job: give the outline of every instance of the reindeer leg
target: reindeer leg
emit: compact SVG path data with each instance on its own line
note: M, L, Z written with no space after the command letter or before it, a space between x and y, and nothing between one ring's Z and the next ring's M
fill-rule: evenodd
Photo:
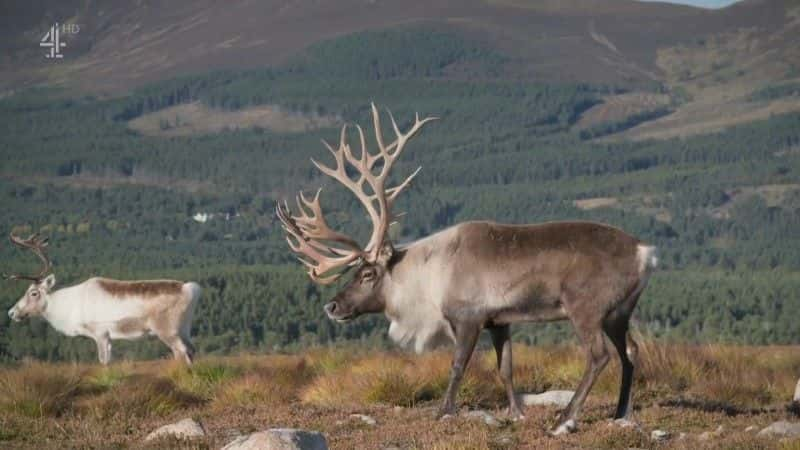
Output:
M111 339L107 337L106 342L106 361L105 363L106 365L110 363L112 359L112 344Z
M482 327L471 324L461 324L456 327L456 348L451 368L449 383L442 406L438 415L440 417L447 415L453 415L456 413L455 402L456 395L465 370L469 362Z
M576 329L587 352L587 366L582 379L573 397L564 412L560 415L557 427L550 433L555 436L571 432L576 429L576 421L577 415L598 376L609 361L609 356L604 339L601 324L583 324L574 321Z
M99 362L103 365L108 365L110 361L110 354L111 346L110 339L107 333L99 336L93 337L96 343L98 355Z
M98 359L101 364L105 365L105 353L106 349L101 337L94 337L95 343L96 343Z
M500 377L504 385L509 402L509 414L516 419L523 419L524 415L519 407L513 386L512 353L512 348L510 336L510 328L508 324L503 326L495 327L489 329L497 357L497 365Z
M173 359L177 360L181 360L186 361L187 365L191 365L191 358L188 354L188 349L181 338L176 335L171 336L165 336L163 337L159 336L160 340L166 344L169 347L173 354Z
M628 331L629 326L627 318L614 323L604 324L604 330L619 354L621 365L621 382L618 403L616 411L614 415L614 419L629 419L632 411L631 404L631 391L633 379L634 367L634 363L637 351L636 343L630 337ZM628 346L628 339L630 339L630 349Z
M191 366L193 363L194 355L196 351L195 347L193 345L190 340L187 336L181 335L180 339L184 346L186 350L185 355L185 360L188 366Z

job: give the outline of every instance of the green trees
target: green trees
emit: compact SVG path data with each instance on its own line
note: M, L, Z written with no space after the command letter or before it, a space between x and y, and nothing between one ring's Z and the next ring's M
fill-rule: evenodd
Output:
M51 252L60 286L96 275L123 278L166 277L199 281L205 290L193 329L202 352L221 353L247 349L287 349L344 338L385 345L385 320L377 316L344 326L326 320L320 304L333 292L311 285L288 251L273 216L274 201L292 196L298 189L320 186L334 226L343 226L362 238L369 233L363 212L349 193L320 176L307 160L328 158L318 139L336 140L339 129L321 129L300 133L279 133L264 129L245 129L210 135L162 138L142 136L126 128L127 119L184 101L200 101L224 109L269 103L304 114L325 114L367 124L369 100L391 108L401 127L417 112L440 116L406 152L396 168L398 177L422 165L423 171L398 201L398 210L407 212L396 231L398 242L406 242L464 220L485 219L519 223L563 219L599 220L619 226L660 248L662 266L639 305L639 320L656 335L682 339L769 343L798 342L800 330L787 321L798 300L800 260L800 152L800 114L788 114L702 136L661 141L600 143L584 140L571 127L577 117L609 89L603 86L526 84L502 80L504 59L457 37L430 32L414 36L401 32L355 37L320 45L282 67L233 73L222 72L179 78L155 84L118 99L65 98L65 92L32 90L0 100L0 233L42 231L52 237ZM58 336L40 322L12 324L0 313L0 358L94 359L92 343ZM533 325L517 329L515 337L532 343L560 340L570 335L569 326ZM7 245L0 245L0 271L23 270L36 262ZM121 345L127 356L150 357L165 351L156 342ZM0 284L0 308L10 307L24 289L20 283ZM611 206L580 209L574 200L615 199ZM454 76L453 69L470 65L470 76ZM387 48L400 53L396 60L380 52ZM370 55L364 64L353 62L360 53ZM192 217L208 217L203 224Z

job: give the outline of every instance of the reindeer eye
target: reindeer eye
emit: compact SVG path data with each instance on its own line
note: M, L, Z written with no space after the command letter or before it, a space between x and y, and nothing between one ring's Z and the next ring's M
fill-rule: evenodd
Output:
M375 276L375 272L372 270L368 270L363 273L362 278L363 281L368 281L372 280Z
M38 291L33 291L31 294L32 297L37 297L39 295Z

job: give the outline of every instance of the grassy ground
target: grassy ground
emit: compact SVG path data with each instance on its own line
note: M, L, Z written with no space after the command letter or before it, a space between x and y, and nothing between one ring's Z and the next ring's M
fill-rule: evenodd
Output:
M776 420L799 420L788 406L800 368L800 351L791 347L684 346L647 343L642 346L635 390L636 417L642 429L621 428L610 422L617 395L619 367L615 362L609 365L586 404L577 434L552 439L545 432L555 422L556 407L528 407L525 421L509 422L503 412L506 402L494 368L494 355L487 351L476 354L460 394L462 408L484 408L502 420L499 428L462 417L441 421L432 419L446 384L450 357L446 352L417 356L348 348L315 349L301 355L247 355L219 358L201 358L190 371L172 361L118 362L109 366L28 362L0 370L0 448L112 448L145 446L142 439L153 429L189 416L199 420L209 433L205 439L188 443L163 441L147 445L160 448L219 448L236 435L274 427L295 427L323 431L332 448L559 448L800 448L800 443L759 437L748 426L762 428ZM581 375L584 357L573 347L531 347L515 346L515 379L518 392L538 392L549 389L574 389ZM656 428L673 434L666 443L653 443L648 436ZM367 425L350 414L367 414L377 419L377 425ZM704 441L699 434L714 430L723 425L722 435Z

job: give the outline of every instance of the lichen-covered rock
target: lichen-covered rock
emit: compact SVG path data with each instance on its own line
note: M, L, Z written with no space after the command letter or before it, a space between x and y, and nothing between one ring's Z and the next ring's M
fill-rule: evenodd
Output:
M328 450L327 442L324 436L318 432L295 429L270 429L268 430L254 433L239 437L225 446L222 450Z
M354 419L358 419L365 423L365 424L373 426L377 424L377 420L372 417L368 415L360 414L351 414L350 417Z
M501 425L500 421L491 414L485 411L481 410L475 410L464 413L464 416L470 419L483 421L487 425L494 427L498 427Z
M666 441L669 438L670 434L664 430L660 430L656 429L651 432L651 440L658 442Z
M520 402L525 406L544 405L550 405L562 407L566 407L569 403L574 395L574 391L560 390L552 390L554 391L549 391L539 394L522 394L518 396Z
M763 429L757 434L760 436L766 436L789 437L791 438L800 436L800 423L796 423L785 421L777 421Z
M190 439L205 436L205 432L201 424L191 418L187 418L175 423L162 426L149 434L145 439L145 441L150 441L156 439L168 437L173 437L183 439Z
M615 419L610 422L608 426L615 426L621 428L632 428L636 429L640 428L638 423L632 420L623 418L618 418L620 419Z

